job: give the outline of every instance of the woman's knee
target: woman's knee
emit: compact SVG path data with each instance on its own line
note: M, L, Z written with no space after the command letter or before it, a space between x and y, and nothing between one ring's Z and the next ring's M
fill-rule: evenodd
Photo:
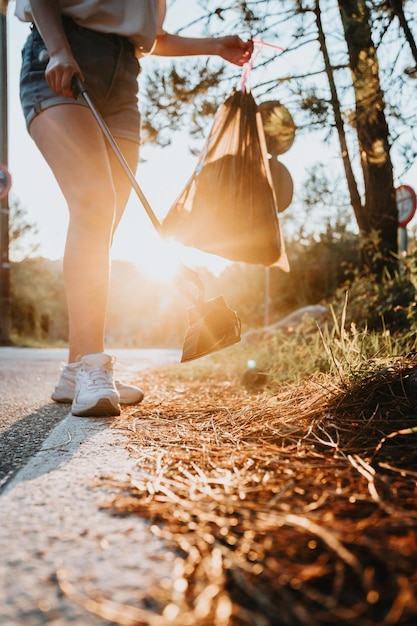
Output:
M80 226L93 228L96 230L111 231L114 221L116 213L116 198L114 188L110 185L101 184L87 188L80 188L72 194L67 199L71 223L77 222Z

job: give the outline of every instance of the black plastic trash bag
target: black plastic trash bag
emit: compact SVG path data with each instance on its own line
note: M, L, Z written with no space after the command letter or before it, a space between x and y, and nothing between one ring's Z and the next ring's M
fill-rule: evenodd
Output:
M250 92L235 91L219 109L205 146L199 157L196 169L184 189L170 209L163 223L164 233L182 243L231 260L268 266L274 264L280 265L283 269L288 269L284 247L277 215L277 204L271 178L261 117L256 102Z

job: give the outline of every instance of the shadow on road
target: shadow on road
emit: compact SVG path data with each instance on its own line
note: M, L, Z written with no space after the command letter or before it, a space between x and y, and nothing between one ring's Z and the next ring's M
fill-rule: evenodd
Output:
M0 493L15 474L30 458L40 450L45 439L53 428L68 414L70 406L61 404L50 403L45 405L25 416L16 422L6 430L0 434Z

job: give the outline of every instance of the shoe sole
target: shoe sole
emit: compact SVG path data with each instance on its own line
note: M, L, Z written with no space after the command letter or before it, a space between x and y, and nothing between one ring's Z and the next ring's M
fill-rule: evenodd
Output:
M120 405L114 405L109 399L103 398L98 401L94 406L86 408L87 407L80 407L78 410L77 407L72 407L71 412L74 416L81 417L106 417L119 416L121 412Z
M120 404L123 405L128 406L132 406L138 404L142 402L144 398L144 394L136 399L128 400L123 400L125 401L120 400ZM73 398L67 398L56 396L55 397L53 393L51 396L51 400L52 400L57 403L64 404L70 404L73 402Z
M144 398L144 394L137 394L136 398L128 399L120 399L120 405L132 406L138 404L142 402ZM54 392L51 394L51 398L54 402L66 404L70 404L73 402L73 398L68 397L60 396Z
M53 393L52 392L51 399L54 401L58 403L69 404L71 404L73 400L73 398L63 397L56 395Z

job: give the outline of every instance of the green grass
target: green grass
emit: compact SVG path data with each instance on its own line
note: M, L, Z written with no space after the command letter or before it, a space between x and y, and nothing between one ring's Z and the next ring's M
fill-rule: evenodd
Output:
M267 337L248 343L244 341L207 357L184 364L169 365L166 370L178 378L194 380L217 377L231 378L243 375L249 363L255 364L258 369L268 374L273 387L283 384L298 384L319 372L326 373L344 380L369 372L387 362L410 354L415 348L415 330L402 334L392 335L387 329L380 332L357 328L353 325L346 327L344 315L339 321L333 313L332 322L320 328L313 323L304 324L291 333L276 332Z

